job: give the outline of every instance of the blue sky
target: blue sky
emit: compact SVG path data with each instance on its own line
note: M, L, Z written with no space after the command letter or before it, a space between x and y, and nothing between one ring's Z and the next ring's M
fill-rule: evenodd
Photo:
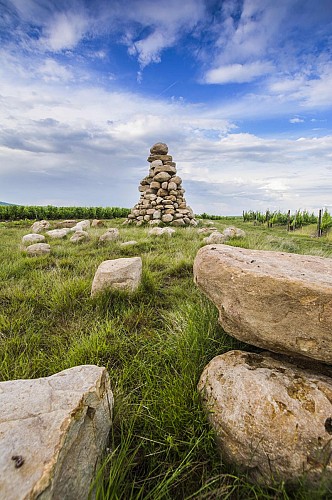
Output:
M148 171L147 158L150 146L156 142L166 142L182 177L188 204L198 213L229 215L241 214L243 210L284 210L332 208L332 0L150 0L0 0L0 200L22 204L45 205L119 206L131 208L139 199L138 184Z

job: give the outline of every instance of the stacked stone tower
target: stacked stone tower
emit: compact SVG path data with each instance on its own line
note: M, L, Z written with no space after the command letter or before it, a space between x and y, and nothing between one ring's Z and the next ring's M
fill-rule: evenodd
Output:
M147 223L151 225L158 225L162 223L176 226L197 225L192 209L186 203L184 196L185 191L182 187L182 179L177 175L176 166L168 152L168 146L164 143L157 143L150 148L150 155L147 160L150 164L149 175L144 178L140 183L139 190L141 194L139 202L135 205L128 216L126 223L130 223L140 225Z

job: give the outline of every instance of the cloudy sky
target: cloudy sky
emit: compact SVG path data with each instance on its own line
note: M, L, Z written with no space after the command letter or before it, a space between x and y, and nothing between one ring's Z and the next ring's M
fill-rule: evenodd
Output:
M305 209L332 208L332 1L327 0L0 0L0 200L20 204L46 205L117 206L131 208L138 200L138 184L148 171L147 158L150 146L156 142L166 142L183 180L187 201L196 213L227 215L241 214L242 210Z

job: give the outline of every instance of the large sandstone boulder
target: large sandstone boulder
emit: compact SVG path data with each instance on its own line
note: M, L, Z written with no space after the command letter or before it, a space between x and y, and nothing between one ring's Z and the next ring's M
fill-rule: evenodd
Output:
M139 286L141 280L142 270L142 261L140 257L133 257L131 258L122 258L111 260L106 260L100 264L95 274L92 285L91 296L94 296L103 291L113 289L133 291Z
M37 233L31 233L33 234L28 234L23 236L22 238L22 242L24 245L31 244L39 243L45 241L45 236Z
M45 243L36 243L26 247L26 249L27 255L32 256L36 256L48 254L50 253L50 245Z
M239 351L232 351L212 359L203 372L198 385L208 419L215 431L218 444L223 458L249 474L249 479L269 486L276 481L295 483L304 475L309 482L315 483L325 478L332 485L332 378L307 371L287 362L274 359L266 353L262 355Z
M0 383L0 497L5 500L42 499L87 499L90 486L103 453L107 445L111 422L113 399L107 372L105 368L87 365L71 368L49 377L32 380L17 380Z
M168 151L168 146L164 143L159 143L161 142L154 144L150 149L150 153L153 155L167 155Z
M332 364L332 259L268 251L251 250L223 245L210 245L200 249L194 261L194 279L197 284L215 304L218 308L220 322L226 332L242 341L277 352L312 358Z
M73 228L77 223L77 221L72 219L68 219L70 220L64 220L57 222L56 227L57 228Z

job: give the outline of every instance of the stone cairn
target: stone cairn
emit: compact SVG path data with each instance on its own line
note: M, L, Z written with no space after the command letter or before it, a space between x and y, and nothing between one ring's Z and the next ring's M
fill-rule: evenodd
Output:
M184 196L185 191L182 187L182 179L177 175L176 166L168 152L168 146L164 143L156 143L150 149L150 155L147 160L150 164L149 175L144 178L140 183L139 190L141 194L139 201L131 211L125 223L130 224L142 225L146 223L153 225L158 225L162 223L177 226L197 225L192 209L186 203Z

